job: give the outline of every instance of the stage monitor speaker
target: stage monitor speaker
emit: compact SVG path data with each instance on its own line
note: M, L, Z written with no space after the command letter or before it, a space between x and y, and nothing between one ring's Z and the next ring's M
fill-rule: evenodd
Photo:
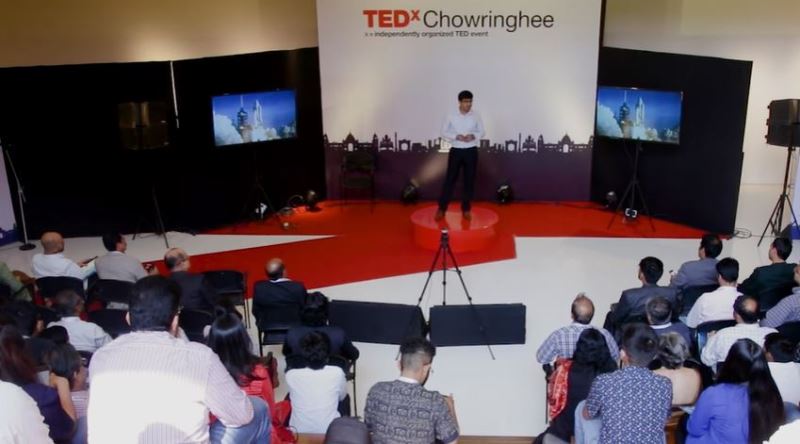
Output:
M783 99L770 102L769 109L769 117L767 121L768 129L766 137L768 144L787 147L800 145L800 99Z
M427 333L425 322L420 307L411 305L333 300L329 306L329 324L343 328L350 340L360 342L388 344L400 344L407 337L424 337Z
M123 148L134 150L161 148L168 146L169 142L168 105L164 102L126 102L118 105L118 115L121 140Z
M437 346L456 346L479 345L490 345L525 344L526 326L525 328L526 308L523 304L488 304L482 305L462 305L435 306L430 308L430 338L432 343ZM481 324L485 329L485 336L480 330Z

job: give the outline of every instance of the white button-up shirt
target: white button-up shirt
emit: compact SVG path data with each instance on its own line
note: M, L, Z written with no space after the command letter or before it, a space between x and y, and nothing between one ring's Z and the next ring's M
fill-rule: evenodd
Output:
M476 147L485 133L482 121L479 115L476 111L472 110L465 114L461 113L459 109L448 115L442 127L442 137L448 141L453 148L467 148ZM461 141L455 139L459 135L467 135L469 134L473 135L475 139L471 141Z
M86 279L95 272L94 261L84 267L81 267L73 261L65 257L63 253L49 254L39 253L33 256L32 265L32 270L35 278L64 276L77 278L82 280Z
M737 290L735 286L721 286L713 291L705 293L700 296L692 307L687 317L686 324L691 328L695 328L700 324L705 322L723 320L733 320L733 306L736 298L742 294Z
M61 320L48 324L48 327L55 326L63 326L67 331L70 343L76 350L93 353L99 348L106 344L111 342L112 338L99 326L93 323L84 321L75 315L68 317L63 317Z
M772 328L761 327L757 324L742 324L731 327L725 328L710 336L701 354L701 359L704 364L708 366L713 366L725 360L731 347L737 340L745 338L750 339L763 348L765 336L778 331Z

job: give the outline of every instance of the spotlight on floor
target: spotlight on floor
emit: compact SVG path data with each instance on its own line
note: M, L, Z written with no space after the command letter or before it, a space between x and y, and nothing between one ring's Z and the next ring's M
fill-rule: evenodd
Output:
M417 186L413 182L409 181L403 189L401 193L401 201L405 204L412 204L416 203L419 199L419 190Z
M613 210L615 209L618 202L618 198L615 192L615 191L612 190L607 193L605 197L606 201L605 209L609 209Z
M307 211L315 212L322 210L318 206L319 198L318 194L314 190L310 190L306 193L304 201Z
M497 201L501 204L506 204L511 203L514 199L514 193L512 187L508 184L503 184L498 187L496 191L496 195Z

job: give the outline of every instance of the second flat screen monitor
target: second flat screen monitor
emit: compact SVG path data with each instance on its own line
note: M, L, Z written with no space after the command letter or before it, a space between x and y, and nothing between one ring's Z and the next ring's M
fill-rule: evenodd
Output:
M296 137L296 99L294 90L269 91L235 94L229 94L212 97L213 126L215 146L225 146L292 138Z

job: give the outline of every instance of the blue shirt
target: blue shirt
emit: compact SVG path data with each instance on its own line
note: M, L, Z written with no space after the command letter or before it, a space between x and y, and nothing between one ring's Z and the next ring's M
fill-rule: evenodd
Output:
M586 401L586 407L591 418L599 417L603 420L599 443L630 444L663 444L665 438L664 427L670 414L672 399L672 384L668 378L655 374L647 368L629 366L614 372L598 376L593 383Z
M686 443L691 444L696 443L747 444L749 433L749 398L746 386L734 384L723 383L708 388L700 395L693 412L689 418L687 426L688 435Z

